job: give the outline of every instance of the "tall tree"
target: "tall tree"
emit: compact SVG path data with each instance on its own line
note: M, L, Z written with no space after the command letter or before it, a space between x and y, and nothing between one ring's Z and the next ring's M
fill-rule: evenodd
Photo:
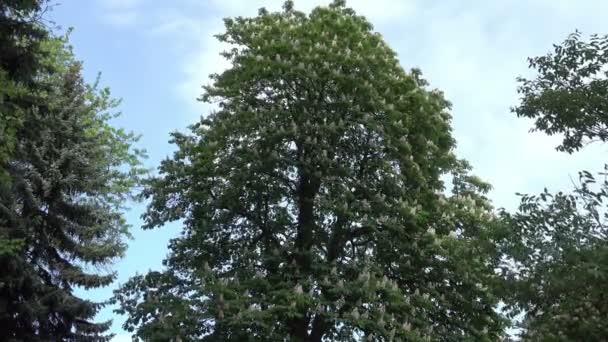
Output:
M608 335L608 296L608 233L606 208L604 202L608 193L607 173L603 172L597 177L586 171L581 171L573 193L551 193L547 190L537 196L523 195L519 211L513 214L503 213L504 222L509 232L504 240L505 260L509 262L508 275L510 294L505 298L511 307L525 313L522 336L525 340L562 341L584 340L589 341L603 341ZM571 153L581 148L590 141L606 141L608 132L606 116L608 108L608 83L606 71L608 60L608 38L594 35L589 42L582 41L577 31L560 45L555 45L554 53L530 59L530 65L539 72L534 80L520 79L521 104L513 110L519 115L536 119L535 128L549 134L562 133L565 137L558 149Z
M488 288L493 279L493 251L486 239L491 232L491 209L484 193L489 186L468 174L466 163L454 157L448 103L438 90L429 90L419 71L404 72L395 55L368 21L338 0L328 7L316 7L309 15L295 10L289 0L282 11L270 13L262 8L257 17L225 19L226 31L217 38L234 46L223 54L233 65L228 70L212 77L213 81L201 99L217 104L220 109L191 127L191 134L172 134L178 152L161 164L159 177L152 180L145 194L152 200L145 215L146 229L183 219L183 236L172 240L165 270L134 277L115 294L123 313L129 314L124 328L149 341L184 340L289 340L294 341L349 340L495 340L502 332L504 322L494 309L497 300ZM453 196L444 196L442 176L453 173Z
M103 304L77 297L74 293L75 287L94 288L109 284L115 275L106 271L111 262L122 255L126 245L122 239L127 233L127 226L121 214L121 207L141 173L139 165L140 152L130 147L137 137L109 125L115 101L111 99L109 91L84 82L81 73L81 64L75 60L65 38L49 38L40 43L39 68L32 79L35 84L27 89L27 106L24 101L9 109L17 111L20 124L15 126L12 147L0 165L8 180L0 184L0 323L3 339L11 341L107 341L110 336L104 334L110 323L94 323L92 319Z

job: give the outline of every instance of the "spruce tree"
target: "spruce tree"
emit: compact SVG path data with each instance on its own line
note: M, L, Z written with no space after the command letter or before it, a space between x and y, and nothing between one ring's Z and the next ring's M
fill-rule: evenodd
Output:
M448 103L440 91L430 89L418 70L404 71L395 54L367 20L339 1L306 14L295 10L289 0L279 13L261 9L257 17L225 19L226 31L217 38L234 46L223 54L231 63L231 68L213 77L201 100L216 104L220 109L201 119L188 134L172 134L178 152L161 164L159 176L151 180L145 194L150 200L144 227L153 228L175 220L183 220L183 234L171 242L165 269L132 278L115 295L123 313L129 315L124 327L146 341L272 341L441 340L496 340L502 333L504 321L494 309L498 301L493 295L495 252L489 242L493 224L492 209L484 194L490 187L469 174L467 163L455 158ZM447 193L444 181L452 175L452 193Z
M28 88L35 86L34 78L43 58L43 52L40 48L41 42L48 37L48 32L43 25L42 14L46 1L33 0L13 1L0 1L0 162L4 159L13 145L13 139L16 128L20 123L21 107L27 104L27 98ZM0 174L1 182L6 175Z
M111 126L110 122L116 101L111 99L109 91L83 81L80 63L75 60L65 38L49 38L40 43L39 67L33 78L34 86L28 87L27 104L21 101L17 111L8 114L17 114L20 124L15 127L12 147L0 165L7 181L0 183L0 325L3 341L105 341L111 337L104 334L110 322L94 323L93 318L103 305L74 295L75 287L87 289L108 285L115 277L109 268L113 260L121 256L126 246L122 238L128 233L126 223L121 214L123 204L141 173L139 165L140 152L130 147L137 137Z

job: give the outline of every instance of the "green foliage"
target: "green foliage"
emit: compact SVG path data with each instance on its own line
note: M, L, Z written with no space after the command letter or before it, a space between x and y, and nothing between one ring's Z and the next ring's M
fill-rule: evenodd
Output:
M99 274L101 269L108 270L111 262L123 254L128 227L121 213L122 205L143 172L139 161L143 153L130 147L138 139L134 135L113 127L110 123L116 103L110 96L109 91L84 82L81 73L81 64L75 60L65 38L47 38L37 44L41 54L35 56L39 65L29 83L21 82L13 91L23 85L26 96L15 102L12 94L7 95L13 102L3 108L5 115L15 117L20 124L12 126L12 144L0 164L6 180L0 184L0 324L4 338L17 341L107 341L111 336L104 334L110 322L93 323L92 319L104 303L95 303L73 295L74 287L95 288L109 284L115 278L113 273Z
M592 35L589 42L581 41L579 31L568 37L561 45L555 45L553 53L538 57L530 58L530 67L535 69L539 74L532 80L520 78L521 85L518 92L522 95L521 104L512 110L519 116L535 119L535 128L550 135L563 133L564 139L558 149L570 153L578 150L591 141L600 141L605 142L608 138L608 69L608 36Z
M3 1L0 5L0 163L4 160L14 145L14 135L21 122L22 108L28 105L27 99L28 87L32 87L34 78L40 66L40 59L42 52L39 45L47 36L47 32L41 25L39 16L46 1L25 0L23 1ZM5 181L6 175L0 172L0 182Z
M605 295L608 291L608 245L606 223L607 215L604 202L608 193L608 184L605 172L598 175L604 180L598 182L587 170L579 174L579 186L571 193L551 193L546 190L537 196L523 195L519 211L513 214L502 213L504 233L501 240L504 254L503 272L506 277L505 300L513 313L525 312L522 336L524 340L541 341L603 341L608 334L606 323L608 316L608 307ZM558 149L571 153L581 148L589 141L606 141L608 132L606 117L608 86L605 66L608 61L608 37L592 36L589 43L580 40L580 34L576 31L561 45L556 45L554 53L530 59L531 66L539 72L536 80L521 80L522 103L514 110L518 115L535 119L535 128L550 134L563 133L565 137Z
M507 298L511 308L522 310L527 314L522 325L525 329L523 337L527 340L560 341L585 340L590 341L600 341L608 335L608 329L605 323L608 316L608 306L605 299L608 277L608 245L606 223L608 217L603 203L608 195L608 182L604 180L598 184L589 172L581 172L580 177L581 186L571 194L560 193L552 194L546 191L537 196L523 196L519 212L512 215L504 213L504 219L512 234L503 247L509 252L511 266L507 272L510 288ZM604 179L608 173L599 173Z
M13 257L19 253L17 252L22 249L24 244L23 240L13 239L9 239L2 237L4 238L0 238L0 257Z
M317 7L309 15L293 10L293 4L287 1L282 12L271 13L262 9L257 17L225 19L226 31L217 38L234 46L223 54L233 67L213 78L201 99L218 105L220 109L191 127L190 134L172 134L178 151L160 165L160 176L151 180L144 195L151 200L145 219L147 229L183 219L183 235L171 241L165 270L131 278L115 295L121 312L129 315L124 327L147 341L165 341L170 339L222 341L267 340L319 341L324 340L354 341L362 337L382 341L394 340L495 341L502 334L504 321L494 309L498 301L492 292L497 252L489 241L494 223L490 205L484 195L490 186L467 174L469 166L453 156L454 140L451 134L449 104L438 90L430 90L418 70L404 72L391 49L366 20L338 1L327 7ZM445 197L442 177L453 173L454 194Z

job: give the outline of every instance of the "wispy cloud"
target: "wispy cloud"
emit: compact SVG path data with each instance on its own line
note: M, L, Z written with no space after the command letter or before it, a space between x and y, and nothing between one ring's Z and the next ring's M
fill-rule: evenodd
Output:
M97 0L101 8L102 16L103 21L111 26L118 28L133 27L137 22L140 14L138 6L142 3L142 0Z

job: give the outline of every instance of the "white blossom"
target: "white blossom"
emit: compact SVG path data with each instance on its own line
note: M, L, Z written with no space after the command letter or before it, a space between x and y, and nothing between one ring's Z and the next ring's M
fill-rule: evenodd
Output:
M439 203L442 205L446 205L447 203L447 202L443 196L439 196L438 199Z

